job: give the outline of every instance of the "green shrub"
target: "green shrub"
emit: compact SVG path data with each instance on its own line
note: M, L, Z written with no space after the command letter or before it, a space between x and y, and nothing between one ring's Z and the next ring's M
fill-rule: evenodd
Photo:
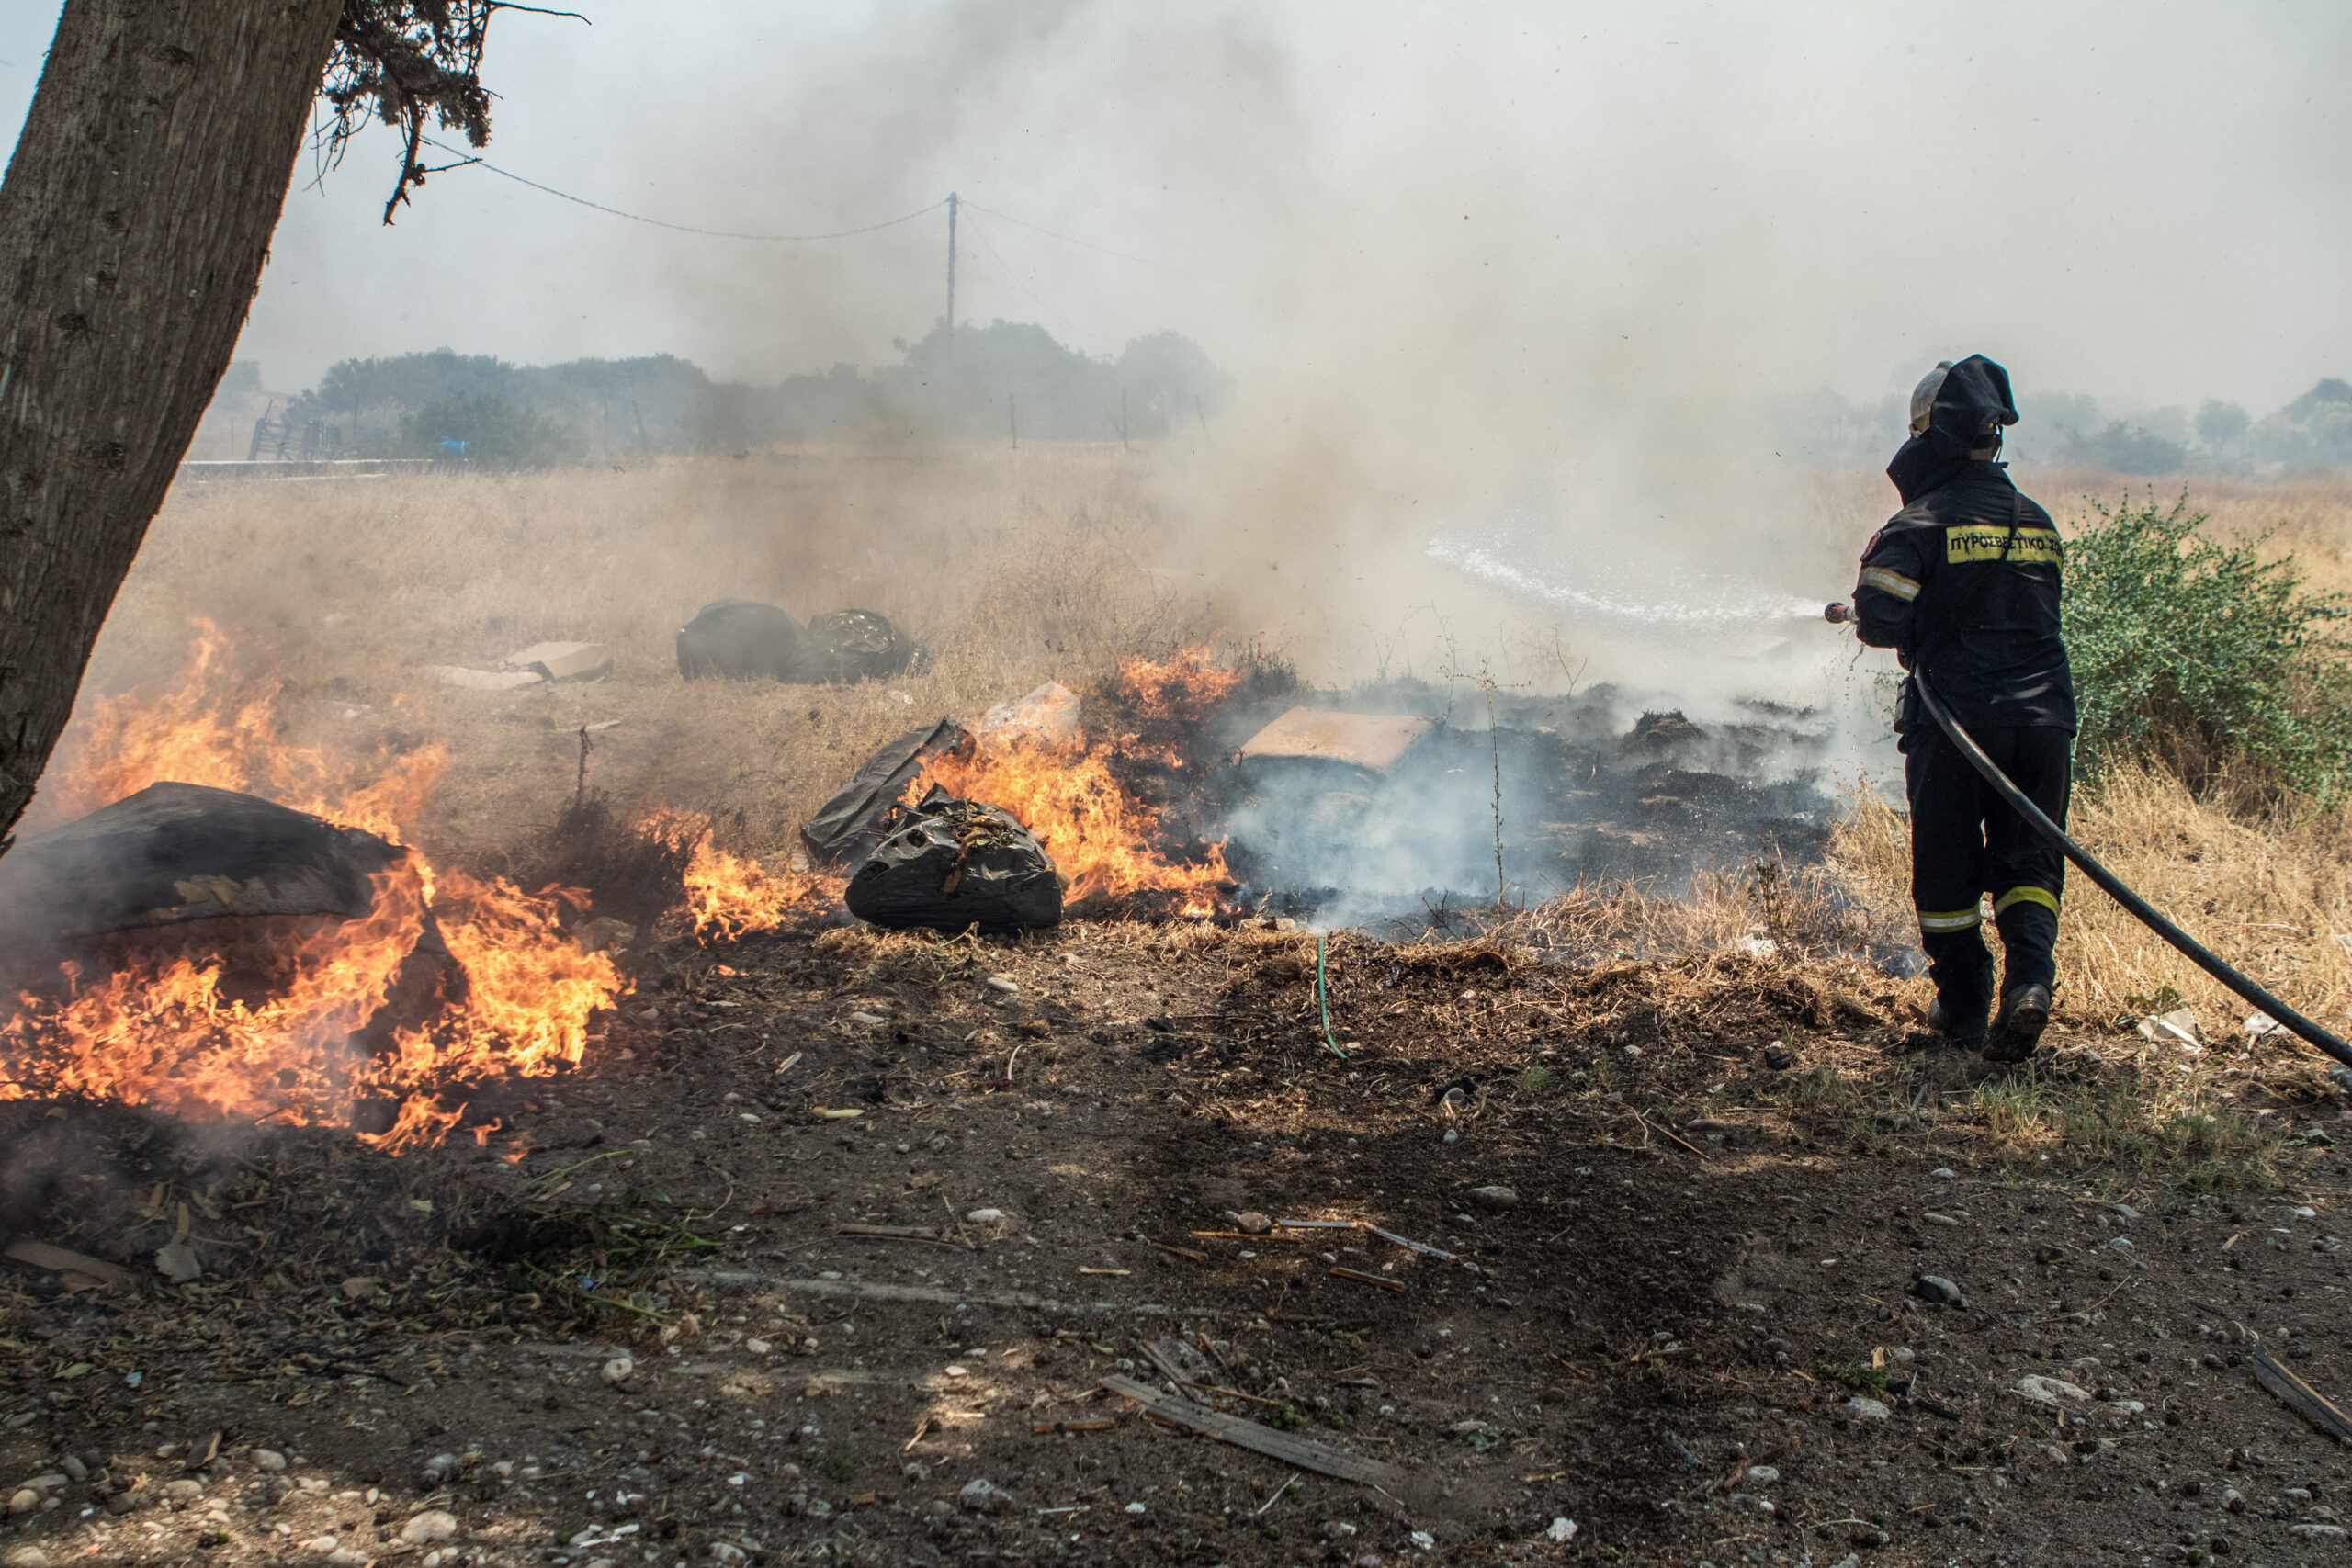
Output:
M2185 500L2162 512L2150 502L2098 510L2100 519L2067 545L2064 621L2080 709L2077 756L2087 768L2127 757L2153 759L2199 790L2226 776L2332 805L2352 792L2352 655L2335 627L2352 615L2352 598L2335 592L2306 592L2292 556L2264 560L2259 538L2223 546L2197 533L2206 515L2188 511Z
M466 392L446 395L401 418L400 445L405 455L435 458L460 457L480 465L500 468L544 468L580 460L583 448L569 429L554 418L486 394Z

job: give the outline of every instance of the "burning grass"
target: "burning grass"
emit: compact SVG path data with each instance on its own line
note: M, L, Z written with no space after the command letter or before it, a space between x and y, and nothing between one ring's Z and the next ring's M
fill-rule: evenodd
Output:
M580 895L553 886L530 895L503 879L434 866L413 847L374 878L371 912L357 920L307 919L231 921L246 973L232 976L220 922L200 922L114 943L104 968L85 957L62 958L53 980L24 992L0 1027L0 1099L87 1100L259 1124L363 1126L370 1101L387 1108L386 1125L362 1127L361 1137L388 1151L436 1142L465 1115L464 1086L503 1077L541 1077L582 1060L591 1016L626 988L609 955L583 950L562 927ZM166 779L244 791L397 840L405 818L420 810L446 758L438 746L379 743L369 751L339 753L284 740L276 716L282 687L273 677L238 679L219 630L200 622L189 661L172 681L102 701L76 734L54 790L65 808L96 807Z

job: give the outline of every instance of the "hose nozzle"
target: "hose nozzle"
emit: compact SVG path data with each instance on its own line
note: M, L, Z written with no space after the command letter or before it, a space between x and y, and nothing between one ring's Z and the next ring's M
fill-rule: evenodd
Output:
M1832 624L1851 624L1859 618L1851 607L1842 603L1831 603L1825 607L1824 619Z

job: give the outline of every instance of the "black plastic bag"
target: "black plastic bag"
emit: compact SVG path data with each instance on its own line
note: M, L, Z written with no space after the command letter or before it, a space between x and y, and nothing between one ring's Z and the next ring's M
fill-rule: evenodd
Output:
M891 928L922 927L953 932L973 928L994 932L1054 926L1062 919L1062 893L1057 870L1042 844L1010 814L997 807L954 797L935 787L919 805L893 807L883 821L888 835L850 879L844 899L851 912L872 924Z
M676 652L681 676L689 681L707 678L797 680L808 650L808 636L790 614L771 604L740 600L723 600L706 605L676 636Z
M922 665L925 657L922 648L880 614L862 609L815 615L808 622L808 634L789 680L807 684L850 683L865 680L886 678Z
M854 866L866 858L886 834L881 823L884 815L907 794L908 788L930 760L969 744L969 736L955 720L944 716L933 725L904 733L876 751L801 830L800 836L814 863Z
M368 915L374 906L373 875L402 860L408 852L380 838L243 794L190 784L162 782L20 845L0 860L0 946L33 943L231 916L325 915L348 919Z

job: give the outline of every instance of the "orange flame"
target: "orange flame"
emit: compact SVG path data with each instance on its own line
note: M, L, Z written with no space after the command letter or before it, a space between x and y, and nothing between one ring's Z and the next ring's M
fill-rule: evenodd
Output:
M259 958L266 994L253 999L229 979L219 921L124 938L135 956L86 986L77 964L63 964L56 996L24 995L0 1027L0 1099L75 1096L288 1125L350 1125L363 1101L394 1100L392 1127L364 1140L390 1152L440 1142L465 1111L442 1101L448 1086L498 1076L544 1076L583 1059L591 1015L627 988L609 956L583 952L559 926L565 889L528 896L505 881L435 873L413 848L375 877L371 912L349 922L317 917L246 923L269 938ZM447 758L436 745L399 756L355 759L277 740L275 682L234 682L222 634L203 623L187 667L161 691L97 703L50 799L61 812L89 809L165 779L237 789L390 838L422 807ZM430 1018L393 1033L389 1048L372 1052L358 1036L404 986L410 964L446 963ZM176 942L178 956L153 955Z
M678 846L694 845L684 876L684 892L697 937L713 932L729 941L748 932L775 929L797 911L839 897L842 884L841 878L803 872L775 873L713 845L710 822L699 815L663 808L638 823L637 832Z
M1100 894L1117 899L1146 892L1180 893L1182 914L1206 917L1215 908L1216 885L1230 880L1221 850L1211 845L1199 862L1187 864L1164 859L1157 850L1162 828L1159 813L1123 788L1108 764L1116 754L1144 752L1172 767L1184 765L1175 748L1179 734L1200 722L1233 691L1241 677L1210 664L1206 650L1193 648L1161 662L1133 656L1124 663L1114 690L1148 734L1060 743L1035 738L1022 738L935 759L911 788L910 798L918 798L934 784L956 795L999 807L1012 814L1046 845L1065 882L1066 895L1072 902Z
M447 750L436 742L404 753L354 757L280 739L276 706L282 684L273 679L238 680L232 667L232 643L212 622L193 620L196 640L182 669L160 690L138 689L94 703L86 719L75 724L70 753L44 783L42 820L60 821L89 812L161 781L175 781L243 792L390 839L420 813L447 762Z

